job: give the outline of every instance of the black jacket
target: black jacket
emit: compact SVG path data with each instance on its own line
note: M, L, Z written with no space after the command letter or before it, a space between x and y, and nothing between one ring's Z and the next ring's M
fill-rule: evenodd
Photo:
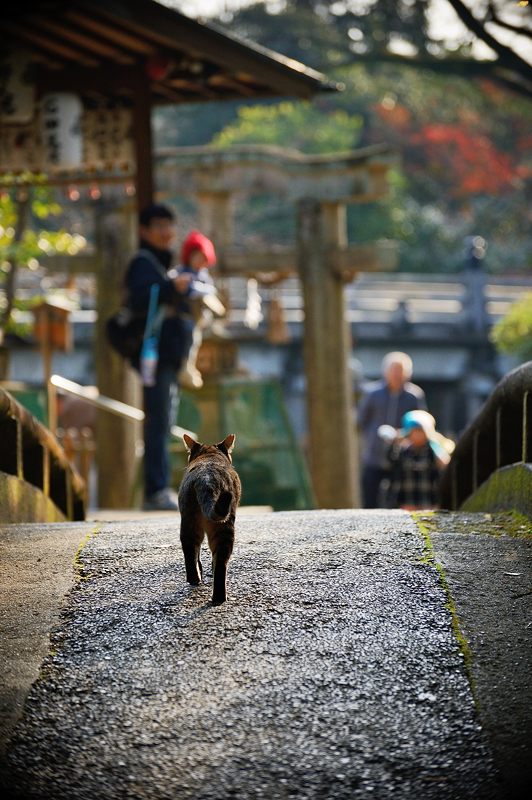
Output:
M188 354L191 344L194 323L188 312L188 305L185 297L176 291L173 281L167 276L167 271L171 265L172 255L169 251L158 250L141 240L140 249L130 262L125 278L129 306L134 312L147 314L151 287L154 283L159 285L159 306L164 305L166 314L159 334L159 363L168 364L178 369ZM140 352L132 360L132 365L138 369Z

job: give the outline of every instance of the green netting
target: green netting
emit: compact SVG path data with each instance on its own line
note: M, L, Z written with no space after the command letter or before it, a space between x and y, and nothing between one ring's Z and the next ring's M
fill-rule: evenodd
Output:
M219 442L229 433L235 433L237 438L233 461L242 481L243 490L242 505L269 505L276 510L307 509L315 506L307 466L294 435L286 410L279 384L274 380L248 381L229 379L192 392L183 390L176 424L196 432L201 442ZM187 458L180 441L171 445L174 482L179 484Z
M46 425L48 421L47 418L47 394L45 388L32 388L19 384L13 384L5 383L4 388L25 408L39 421Z

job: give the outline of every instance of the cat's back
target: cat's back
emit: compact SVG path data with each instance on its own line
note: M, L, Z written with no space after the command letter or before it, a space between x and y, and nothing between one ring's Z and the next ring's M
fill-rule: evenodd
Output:
M205 488L210 488L213 492L222 490L230 491L240 498L241 486L239 476L231 462L214 446L205 446L200 454L192 461L187 466L181 486L180 492L201 484Z

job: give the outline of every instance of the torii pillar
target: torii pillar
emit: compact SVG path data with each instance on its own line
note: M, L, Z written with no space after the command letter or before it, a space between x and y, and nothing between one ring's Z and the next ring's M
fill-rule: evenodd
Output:
M346 207L340 203L323 203L310 199L302 199L298 204L298 246L299 266L305 311L303 348L307 383L307 399L309 434L309 464L318 505L323 508L347 508L359 506L359 474L353 411L348 366L351 349L350 335L346 315L344 284L338 262L338 252L347 247Z

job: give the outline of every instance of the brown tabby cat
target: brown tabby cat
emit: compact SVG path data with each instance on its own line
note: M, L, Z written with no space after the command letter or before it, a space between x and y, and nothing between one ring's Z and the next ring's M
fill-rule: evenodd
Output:
M233 549L236 510L241 497L241 482L232 464L231 453L234 447L235 435L230 433L222 442L215 445L203 445L185 433L183 440L189 454L188 464L179 491L179 506L181 517L180 537L185 560L186 578L191 585L198 585L202 579L202 566L200 560L200 551L205 532L212 555L213 575L212 603L217 604L225 602L227 566Z

